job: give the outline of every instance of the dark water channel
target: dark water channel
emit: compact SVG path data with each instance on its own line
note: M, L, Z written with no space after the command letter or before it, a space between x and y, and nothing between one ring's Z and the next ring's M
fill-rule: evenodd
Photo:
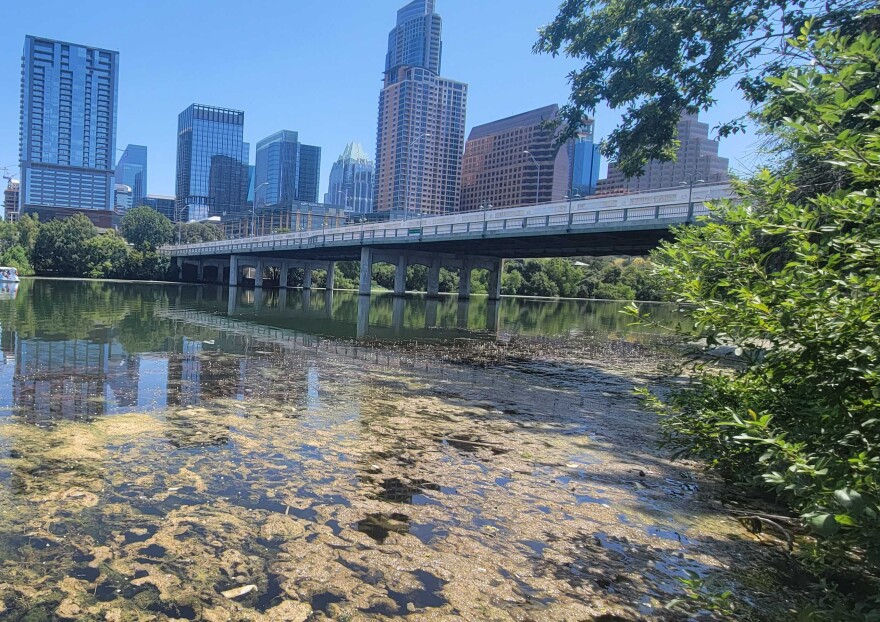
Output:
M30 280L0 300L0 619L9 620L331 620L565 620L663 618L662 604L679 593L686 571L723 574L742 529L704 506L697 474L667 462L652 447L656 424L632 396L632 386L651 377L666 351L661 330L631 327L619 303L513 300L502 301L374 297L367 304L351 293L233 290L211 287ZM654 306L653 317L669 325L679 320L671 307Z

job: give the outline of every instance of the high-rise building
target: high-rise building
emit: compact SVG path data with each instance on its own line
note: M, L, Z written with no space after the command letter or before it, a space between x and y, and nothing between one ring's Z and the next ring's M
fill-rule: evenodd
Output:
M142 205L147 206L165 216L170 220L175 221L175 197L171 196L150 194L142 199Z
M131 187L132 206L140 206L142 199L148 195L147 176L147 146L129 144L117 162L115 174L115 184L124 185Z
M133 192L132 187L124 184L116 184L114 194L114 208L117 213L122 215L123 214L133 207Z
M581 196L588 196L596 194L599 174L600 162L599 146L594 139L594 121L590 119L585 119L581 127L572 140L568 142L569 156L573 160L571 165L572 177L570 184L570 190L574 197Z
M256 200L259 206L288 207L295 201L317 202L320 182L321 147L300 144L297 131L281 130L259 141L256 148L256 165L254 181Z
M709 125L698 121L698 115L683 115L677 126L677 137L680 143L675 162L663 162L652 160L647 163L641 176L626 179L614 163L609 163L607 178L598 181L598 193L609 194L625 192L639 192L663 188L677 187L683 182L702 180L709 183L728 181L729 160L718 156L719 142L709 138Z
M4 199L3 203L4 211L3 218L8 221L14 222L18 217L19 211L20 189L20 181L10 178L4 191Z
M467 95L467 84L440 77L442 45L441 40L441 17L434 12L434 0L414 0L398 11L396 27L390 31L384 76L384 85L379 98L374 196L374 210L382 212L435 214L453 212L458 208L461 188L461 163L463 150Z
M179 114L178 130L176 188L176 215L179 220L202 220L212 216L217 216L244 211L246 207L248 178L247 173L249 155L247 145L243 140L244 112L240 111L198 104L193 104Z
M576 194L586 195L590 186L595 190L595 181L598 177L598 152L592 141L593 119L585 120L576 138L561 147L556 143L558 132L549 125L557 118L559 107L554 104L475 127L471 130L465 147L462 176L461 211L471 211L487 207L502 208L561 200L574 190Z
M342 205L348 211L360 214L373 212L373 185L374 163L365 152L360 144L355 141L347 145L344 151L333 165L330 173L328 191L325 195L325 204L331 204Z
M113 214L118 78L118 52L28 35L25 39L22 67L20 134L21 206L23 212L37 213L45 220L82 211L100 225L109 226Z

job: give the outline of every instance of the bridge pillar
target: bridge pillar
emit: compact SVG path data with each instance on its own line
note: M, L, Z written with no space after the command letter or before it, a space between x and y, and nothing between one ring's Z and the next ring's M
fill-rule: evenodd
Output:
M369 296L371 292L373 249L365 246L361 250L359 289L359 295L365 296Z
M177 275L177 279L181 281L183 280L183 270L184 262L183 257L176 257Z
M407 258L406 253L400 253L397 260L395 272L394 290L393 292L394 296L404 296L406 288Z
M279 283L280 288L285 289L288 287L288 280L289 276L290 264L288 261L282 261L280 266L280 270Z
M432 259L427 271L427 298L439 298L439 284L441 265L440 259L436 257Z
M254 284L255 288L262 288L263 284L263 280L264 268L263 260L259 258L255 260L255 271Z
M229 287L234 287L238 286L239 280L239 263L238 256L234 255L230 255Z
M327 274L325 284L325 288L328 292L332 292L335 287L335 262L332 261L328 263L326 270Z
M197 282L204 282L204 272L206 261L199 260L197 264Z
M214 281L217 284L224 284L224 274L225 262L220 260L217 264L217 270L216 275Z
M493 269L489 270L488 295L490 301L496 301L500 300L501 294L501 287L504 261L503 259L499 259Z
M465 258L462 262L462 266L460 271L458 296L460 300L465 300L469 298L471 293L471 277L472 267L469 259Z
M308 261L304 265L303 284L302 286L304 290L310 290L312 287L312 274L313 266Z

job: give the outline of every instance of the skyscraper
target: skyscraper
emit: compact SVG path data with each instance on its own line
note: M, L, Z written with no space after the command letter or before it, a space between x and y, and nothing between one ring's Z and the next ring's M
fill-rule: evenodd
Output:
M298 141L298 133L294 131L282 130L258 142L256 147L255 194L254 199L259 206L288 207L295 201L318 202L321 148L303 144Z
M179 114L178 130L176 188L176 215L179 220L199 220L214 216L244 211L246 206L248 181L247 172L249 154L243 139L244 112L199 104L193 104Z
M30 36L25 38L22 66L20 140L22 211L38 213L44 219L70 215L78 211L86 213L98 224L109 226L113 214L118 76L118 52Z
M641 176L626 179L613 162L609 164L607 178L598 181L599 194L627 192L638 192L664 188L678 187L682 182L702 180L706 182L722 182L729 180L729 160L718 156L719 142L709 138L709 125L698 121L698 115L683 115L677 126L677 138L680 142L676 162L663 162L652 160L647 163Z
M570 191L574 193L573 196L588 196L596 193L600 164L600 157L599 146L594 140L594 120L586 119L574 138L566 144L573 162L571 166L572 176L570 184Z
M374 189L374 211L413 213L447 213L457 210L461 186L461 163L463 150L467 94L467 84L440 77L442 47L441 38L441 17L434 12L434 0L414 0L397 12L397 23L389 35L383 88L380 94L377 133L376 177Z
M115 174L115 184L124 185L131 187L131 200L132 206L139 206L143 198L148 194L147 179L147 146L129 144L117 162Z
M7 187L4 191L4 199L3 204L4 210L3 219L12 222L18 220L19 211L20 189L20 181L8 177Z
M471 131L467 141L463 161L461 211L470 211L490 206L497 208L543 203L562 199L572 191L586 196L590 178L593 190L598 176L598 151L592 140L593 119L585 119L577 138L560 147L556 142L557 132L547 125L558 116L559 107L555 104L475 127Z
M347 145L344 151L332 167L329 179L328 191L325 196L325 204L343 205L347 211L361 214L373 212L373 185L374 163L367 155L359 143L353 142Z

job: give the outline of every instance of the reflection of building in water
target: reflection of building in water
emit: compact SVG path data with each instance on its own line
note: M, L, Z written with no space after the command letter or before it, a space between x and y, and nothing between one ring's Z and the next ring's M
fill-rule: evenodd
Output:
M167 390L168 394L167 401L168 405L193 405L199 403L201 368L200 356L203 345L201 341L196 341L183 337L180 352L169 353Z
M58 420L83 420L102 415L121 407L128 407L137 404L139 373L138 358L127 354L120 345L107 340L102 342L85 339L73 339L53 341L38 339L20 339L14 336L15 370L13 378L13 401L17 412L31 422L37 423ZM4 335L3 347L8 348Z

